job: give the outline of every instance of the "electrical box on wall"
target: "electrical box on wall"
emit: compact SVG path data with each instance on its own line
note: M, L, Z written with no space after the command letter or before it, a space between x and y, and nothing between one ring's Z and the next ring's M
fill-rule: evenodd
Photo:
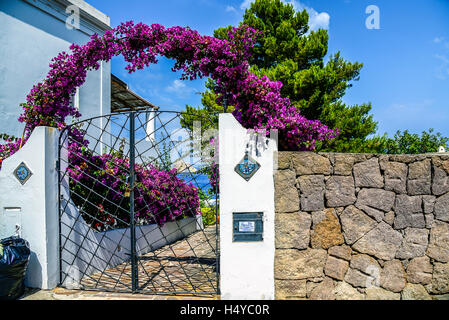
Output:
M20 235L20 228L22 223L22 219L21 208L17 207L12 208L3 208L0 218L0 238L7 238L16 235Z
M250 213L246 212L244 213L233 213L233 242L250 242L263 241L263 212Z

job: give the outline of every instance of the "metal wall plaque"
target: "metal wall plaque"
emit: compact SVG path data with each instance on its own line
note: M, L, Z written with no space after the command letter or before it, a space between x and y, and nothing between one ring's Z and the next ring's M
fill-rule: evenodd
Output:
M19 182L23 185L27 182L32 175L33 174L31 170L28 168L24 162L20 162L22 163L14 170L14 175Z
M238 230L240 232L255 232L255 221L239 221L239 225Z
M246 152L245 155L242 160L238 163L234 169L239 175L247 181L249 181L253 175L257 172L260 167L260 164L255 160Z
M233 213L233 242L248 242L263 241L263 212L257 212L255 213Z

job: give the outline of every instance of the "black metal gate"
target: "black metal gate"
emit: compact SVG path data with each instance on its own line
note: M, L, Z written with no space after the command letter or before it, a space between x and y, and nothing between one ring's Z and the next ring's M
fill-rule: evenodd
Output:
M67 288L140 293L165 294L176 293L219 294L219 247L217 165L214 136L218 137L216 119L200 117L180 112L141 110L113 114L84 120L67 127L60 135L58 168L59 174L60 245L60 285Z

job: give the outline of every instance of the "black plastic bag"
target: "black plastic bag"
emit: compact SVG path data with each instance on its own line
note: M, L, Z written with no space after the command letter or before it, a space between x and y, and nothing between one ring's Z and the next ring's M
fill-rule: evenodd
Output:
M29 244L27 241L16 236L0 240L0 299L14 300L20 297L23 293L25 288L24 283L26 272L30 257L30 249Z

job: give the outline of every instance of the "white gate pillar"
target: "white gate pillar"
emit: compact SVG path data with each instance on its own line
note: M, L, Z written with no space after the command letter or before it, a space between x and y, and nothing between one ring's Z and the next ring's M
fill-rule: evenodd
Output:
M231 299L242 300L250 299L261 300L274 299L274 261L275 245L274 220L275 216L274 197L274 171L275 155L277 151L277 141L260 136L256 139L255 134L251 135L247 129L243 128L231 114L219 114L219 163L220 179L219 183L220 193L220 278L221 298L225 300ZM261 241L237 242L233 240L234 225L233 218L233 213L263 213L263 233ZM248 182L233 170L245 155L245 150L261 166Z
M31 251L30 260L25 280L25 285L33 288L52 289L59 283L59 227L58 204L58 173L56 167L56 161L58 157L58 144L59 132L56 128L44 127L36 127L26 144L16 153L3 161L0 171L0 238L5 238L14 235L17 224L19 235L29 242ZM16 178L13 171L23 162L33 173L23 185Z

